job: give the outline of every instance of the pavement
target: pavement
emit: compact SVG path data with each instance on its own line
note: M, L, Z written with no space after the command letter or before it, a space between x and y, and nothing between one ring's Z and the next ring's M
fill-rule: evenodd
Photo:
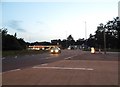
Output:
M114 53L110 53L106 55L97 53L96 54L92 54L89 52L84 52L78 53L81 51L72 51L70 56L64 56L61 54L63 56L59 57L63 59L60 60L51 62L47 62L35 65L30 67L24 68L15 69L6 71L2 73L2 84L5 85L118 85L118 55ZM58 57L51 58L53 57L49 57L52 59L56 58Z

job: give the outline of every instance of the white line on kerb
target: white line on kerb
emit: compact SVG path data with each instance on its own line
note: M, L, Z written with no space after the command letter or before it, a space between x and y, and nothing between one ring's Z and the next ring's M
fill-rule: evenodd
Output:
M34 66L36 67L31 67L33 68L46 69L55 69L68 70L95 70L91 68L76 68L64 67L40 67Z

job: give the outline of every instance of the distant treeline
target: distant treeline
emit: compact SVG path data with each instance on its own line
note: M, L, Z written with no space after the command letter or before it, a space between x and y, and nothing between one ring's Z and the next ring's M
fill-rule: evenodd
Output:
M62 39L52 40L50 41L52 42L35 42L31 43L29 42L25 42L23 38L19 38L15 37L17 36L16 32L14 35L7 34L7 32L8 32L6 28L4 28L0 29L0 33L2 34L2 50L21 50L25 49L30 45L61 45L62 48L67 48L71 45L81 45L87 47L93 47L103 49L104 47L104 34L106 38L105 40L106 42L106 48L109 49L119 49L119 45L118 41L119 43L120 33L120 21L119 17L117 17L112 20L107 22L106 24L100 23L101 24L97 26L97 30L96 30L94 35L90 34L89 38L85 40L83 37L83 39L79 39L75 41L73 37L71 36L73 35L69 35L66 39L60 40Z

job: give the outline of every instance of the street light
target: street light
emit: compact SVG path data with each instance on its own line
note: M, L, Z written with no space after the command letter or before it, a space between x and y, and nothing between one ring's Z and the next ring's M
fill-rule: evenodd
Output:
M85 20L85 48L87 48L87 24Z
M87 32L86 21L85 22L85 39L87 39Z

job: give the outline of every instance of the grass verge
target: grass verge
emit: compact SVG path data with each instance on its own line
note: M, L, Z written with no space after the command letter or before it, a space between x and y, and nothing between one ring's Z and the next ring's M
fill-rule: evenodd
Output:
M11 50L12 51L2 51L2 57L11 56L22 55L26 55L37 54L41 54L49 51L43 50L19 50L15 51Z

